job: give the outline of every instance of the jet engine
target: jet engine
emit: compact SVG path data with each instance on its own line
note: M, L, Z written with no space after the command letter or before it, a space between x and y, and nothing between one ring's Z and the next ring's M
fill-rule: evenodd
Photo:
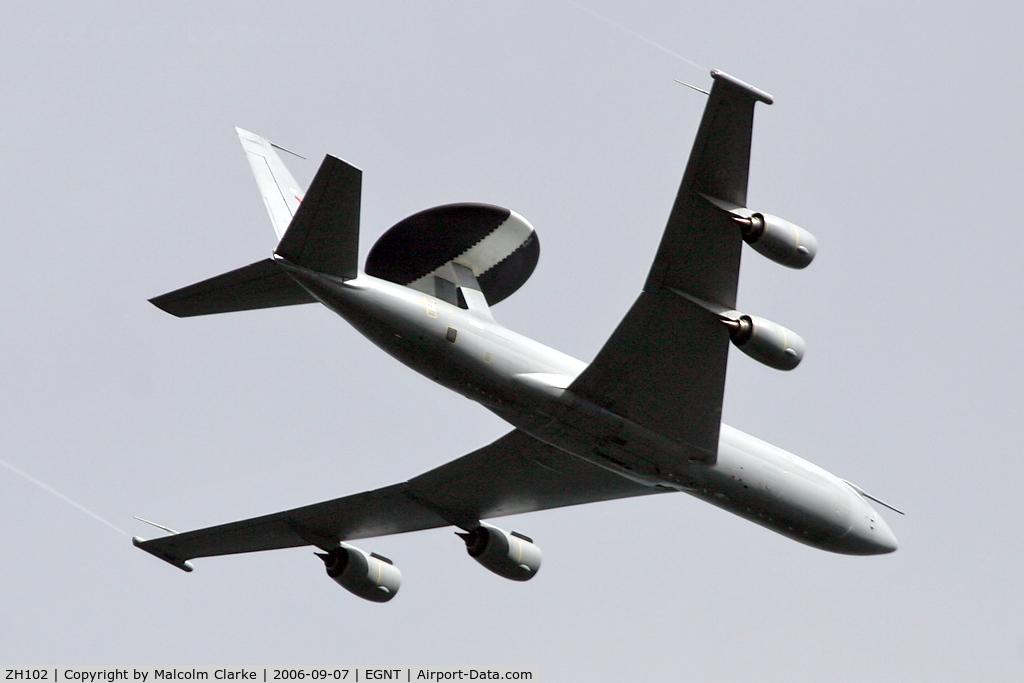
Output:
M744 353L765 365L780 370L791 370L801 362L805 349L805 341L794 332L771 321L755 316L743 315L737 319L723 321L728 325L731 341Z
M530 579L539 571L542 555L540 548L528 537L514 531L510 532L482 523L478 528L466 533L456 533L465 541L468 554L489 570L505 578L518 581L525 581Z
M327 553L316 553L324 562L328 576L351 593L361 598L375 602L386 602L392 599L397 593L401 583L401 573L390 560L374 553L369 553L349 545L342 543L340 547Z
M740 219L742 237L755 250L764 256L782 265L796 269L802 269L811 263L817 251L817 240L811 233L781 218L769 214L755 213L747 218Z

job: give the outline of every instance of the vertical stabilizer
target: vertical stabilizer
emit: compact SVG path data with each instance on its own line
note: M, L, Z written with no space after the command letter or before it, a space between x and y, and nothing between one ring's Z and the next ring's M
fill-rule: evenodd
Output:
M301 203L304 193L278 155L273 145L264 138L248 131L235 127L278 238L281 239Z
M291 263L307 269L345 279L354 279L358 273L358 246L361 194L361 171L339 159L327 154L275 253Z

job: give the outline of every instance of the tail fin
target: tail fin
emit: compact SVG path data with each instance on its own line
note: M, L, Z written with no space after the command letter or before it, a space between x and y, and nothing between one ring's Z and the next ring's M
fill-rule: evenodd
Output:
M298 203L276 251L276 256L300 267L346 279L358 277L358 240L361 182L361 171L338 159L327 155L313 180L304 202ZM152 299L153 304L177 317L184 317L316 302L315 298L287 274L274 258L269 258ZM279 217L269 200L267 204L276 228ZM262 192L267 185L257 171L257 180ZM288 205L282 198L278 208Z
M279 240L283 237L303 198L303 191L275 151L275 146L264 138L236 126L236 130Z
M361 170L327 154L312 182L309 190L275 251L277 255L298 266L345 279L354 279L358 273L358 246L361 191Z
M303 192L275 151L275 146L260 135L235 127L280 242L275 253L297 265L347 279L355 278L358 270L358 238L362 171L334 157L327 155L313 181L305 205Z

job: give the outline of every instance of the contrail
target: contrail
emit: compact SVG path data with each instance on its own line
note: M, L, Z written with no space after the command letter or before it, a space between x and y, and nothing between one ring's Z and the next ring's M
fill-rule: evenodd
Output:
M4 460L0 458L0 464L34 484L64 501L109 527L123 535L128 536L129 534L97 514L93 512L61 493Z
M571 5L610 25L631 35L667 54L685 62L690 65L701 70L708 71L708 69L697 63L630 29L572 0L565 0Z

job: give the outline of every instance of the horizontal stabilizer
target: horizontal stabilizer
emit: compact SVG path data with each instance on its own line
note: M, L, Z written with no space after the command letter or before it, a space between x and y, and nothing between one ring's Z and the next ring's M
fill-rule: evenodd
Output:
M354 279L358 273L358 248L361 190L361 171L341 160L327 154L275 253L294 264L310 270L346 279Z
M151 303L176 317L186 317L308 303L317 301L289 276L270 258L255 263L151 299Z

